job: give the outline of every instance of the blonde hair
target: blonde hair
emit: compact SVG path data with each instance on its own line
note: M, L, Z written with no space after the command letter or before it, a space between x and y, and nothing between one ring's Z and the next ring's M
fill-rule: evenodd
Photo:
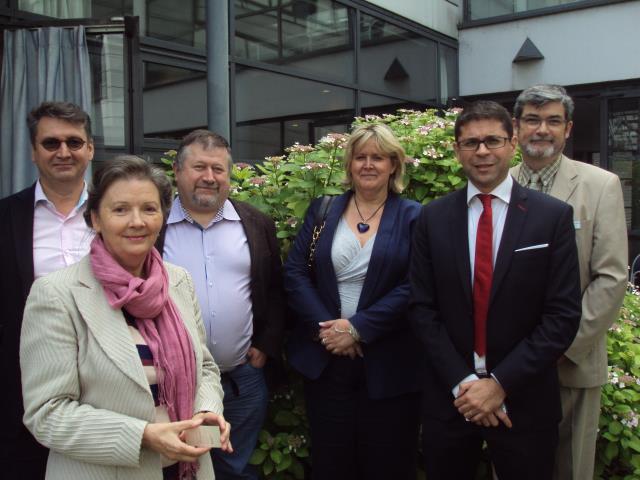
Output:
M351 188L353 187L353 180L350 170L354 155L363 145L371 139L374 140L379 151L390 158L392 164L395 168L389 180L389 190L395 193L401 193L404 188L405 158L405 151L392 131L387 125L381 124L368 124L358 126L353 130L345 147L344 164L346 175L344 183Z

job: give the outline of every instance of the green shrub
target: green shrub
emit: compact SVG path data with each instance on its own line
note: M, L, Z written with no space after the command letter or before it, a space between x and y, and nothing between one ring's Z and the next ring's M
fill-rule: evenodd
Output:
M639 425L640 415L640 297L637 290L631 290L625 297L619 320L610 329L607 340L609 363L609 381L602 389L602 403L597 450L596 473L597 478L611 480L628 480L640 478L640 429Z

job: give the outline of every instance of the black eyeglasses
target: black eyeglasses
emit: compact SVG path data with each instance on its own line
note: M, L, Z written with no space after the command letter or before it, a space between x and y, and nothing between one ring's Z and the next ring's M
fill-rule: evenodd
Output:
M488 136L483 139L473 138L462 140L457 142L458 147L460 150L471 151L476 151L482 143L488 149L498 149L504 147L509 139L508 137L494 136Z
M521 118L520 122L525 124L528 128L536 129L540 127L542 123L546 124L548 128L557 129L562 127L568 122L563 118L554 116L546 118L542 118L535 116L527 116Z
M52 137L48 137L41 141L40 144L45 150L52 152L57 151L60 147L62 143L65 143L68 149L72 151L76 151L82 148L87 142L79 137L70 137L64 140Z

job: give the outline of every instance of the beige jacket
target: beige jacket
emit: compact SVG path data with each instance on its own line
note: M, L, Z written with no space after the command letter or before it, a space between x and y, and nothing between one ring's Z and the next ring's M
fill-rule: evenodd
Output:
M54 480L96 480L101 479L162 480L160 454L140 446L146 423L153 421L155 414L154 401L136 348L121 311L112 309L90 267L89 258L85 257L77 264L39 279L34 283L27 301L22 328L20 355L25 412L24 423L38 441L50 449L46 478ZM221 413L223 392L220 385L219 370L206 347L204 327L191 278L184 269L165 263L169 275L170 293L191 336L196 359L196 396L193 413L204 410ZM200 459L199 479L214 479L210 455L205 454Z
M566 354L569 360L561 363L558 369L561 384L566 387L587 388L602 385L607 381L607 367L606 334L608 329L617 318L626 288L628 258L627 233L622 191L619 178L615 174L589 164L572 160L563 155L561 163L550 194L570 204L574 210L574 221L579 259L582 294L582 316L577 336ZM517 180L521 166L511 168L511 175Z

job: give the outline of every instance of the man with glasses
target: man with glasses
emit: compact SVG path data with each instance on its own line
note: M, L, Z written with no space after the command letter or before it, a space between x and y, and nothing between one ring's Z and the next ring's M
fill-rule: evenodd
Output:
M423 447L426 475L429 480L474 479L481 456L483 440L487 442L489 455L500 480L550 480L552 472L561 411L556 362L572 342L580 320L580 297L577 253L571 206L550 197L522 188L508 173L516 146L511 117L505 109L495 102L479 101L465 108L456 121L454 150L468 179L468 186L424 206L414 228L410 277L411 289L409 315L427 357L423 397Z
M574 341L558 362L563 414L554 477L560 480L580 480L593 478L595 452L600 406L601 387L607 380L606 332L617 317L624 295L627 276L627 236L621 185L617 176L595 166L572 160L561 154L572 130L574 103L563 87L550 85L536 85L525 90L518 96L514 109L514 122L523 157L523 163L512 169L512 175L522 184L565 201L573 207L580 271L582 298L582 316L578 333Z
M2 312L0 316L0 383L4 392L0 397L0 473L3 478L22 478L32 480L44 478L48 451L38 444L22 424L23 409L18 355L22 317L27 296L34 279L72 264L88 253L93 233L85 224L83 214L87 195L84 174L94 153L89 116L76 105L62 102L44 102L30 113L27 119L32 147L32 160L39 171L39 178L31 187L0 200L0 224L2 228L0 235L0 289Z

